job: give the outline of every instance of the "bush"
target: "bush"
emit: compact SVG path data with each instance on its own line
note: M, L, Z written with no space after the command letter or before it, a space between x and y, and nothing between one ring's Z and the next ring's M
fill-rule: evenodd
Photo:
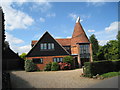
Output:
M44 69L46 71L51 71L51 67L52 63L51 62L47 64L46 65Z
M71 69L71 65L67 63L63 63L61 62L59 63L58 63L60 67L61 70L67 70Z
M63 62L66 63L72 64L70 65L73 66L73 57L71 56L67 56L63 58Z
M120 71L120 61L99 61L97 62L85 62L84 67L84 73L86 77L90 77L94 76L98 74L102 74L110 72L119 71Z
M52 62L51 69L51 71L55 71L59 70L59 64L56 62Z
M28 72L34 71L38 69L37 68L35 64L34 64L32 60L25 60L25 64L24 68L25 66L25 71Z

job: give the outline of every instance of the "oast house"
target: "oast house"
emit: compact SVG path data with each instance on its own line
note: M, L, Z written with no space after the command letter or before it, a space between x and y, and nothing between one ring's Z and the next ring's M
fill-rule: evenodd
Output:
M26 59L30 60L34 60L33 61L37 66L40 70L43 70L46 64L50 62L62 62L63 58L63 57L68 56L73 56L74 60L74 66L78 65L80 67L84 65L84 62L88 62L88 61L92 62L92 51L91 44L83 29L82 25L80 23L80 18L78 17L76 21L73 33L71 38L57 39L56 39L50 35L51 34L46 31L43 35L39 40L33 40L31 44L32 48L28 53L26 57Z

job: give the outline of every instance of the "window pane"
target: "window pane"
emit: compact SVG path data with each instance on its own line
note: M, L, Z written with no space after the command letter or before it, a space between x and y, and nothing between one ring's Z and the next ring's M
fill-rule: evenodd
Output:
M51 43L51 49L54 49L54 43Z
M61 63L62 61L62 59L64 58L60 58Z
M44 43L44 49L47 49L47 45L48 44Z
M40 44L40 48L43 49L44 49L43 46L43 44Z
M51 43L48 43L48 49L51 49Z
M40 62L41 63L43 63L43 59L41 57Z
M59 62L59 58L57 58L57 62Z
M56 58L54 58L54 62L56 62Z

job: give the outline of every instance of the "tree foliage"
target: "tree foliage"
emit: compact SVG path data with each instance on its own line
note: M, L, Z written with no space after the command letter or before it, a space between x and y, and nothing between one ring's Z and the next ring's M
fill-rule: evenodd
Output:
M23 53L19 56L25 60L25 58L27 54L25 53Z
M44 69L46 71L51 71L51 69L52 63L50 62L47 64L46 65Z
M118 58L120 59L120 31L119 29L117 37L118 43L118 56L119 54Z
M58 71L59 69L59 64L56 62L52 62L51 69L51 71Z
M71 56L67 56L63 58L63 62L65 63L69 63L69 64L73 65L73 57Z
M92 44L92 49L93 53L92 51L93 55L93 60L98 60L97 55L99 48L98 40L96 38L94 34L93 33L90 37L90 41Z
M118 41L116 40L110 40L108 43L100 48L97 54L98 58L98 60L109 60L118 59L118 54L119 56L118 51Z
M25 66L25 71L28 72L36 71L37 69L36 65L34 64L32 60L25 60L25 64L24 68Z

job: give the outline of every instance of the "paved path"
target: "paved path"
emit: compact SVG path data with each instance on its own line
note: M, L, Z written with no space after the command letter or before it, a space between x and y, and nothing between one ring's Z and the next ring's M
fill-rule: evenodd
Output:
M62 71L58 71L42 72L32 72L18 71L14 71L10 72L11 76L12 87L15 88L86 88L91 86L101 81L102 80L93 79L82 77L80 77L81 72L82 74L82 69L75 69L77 70Z

